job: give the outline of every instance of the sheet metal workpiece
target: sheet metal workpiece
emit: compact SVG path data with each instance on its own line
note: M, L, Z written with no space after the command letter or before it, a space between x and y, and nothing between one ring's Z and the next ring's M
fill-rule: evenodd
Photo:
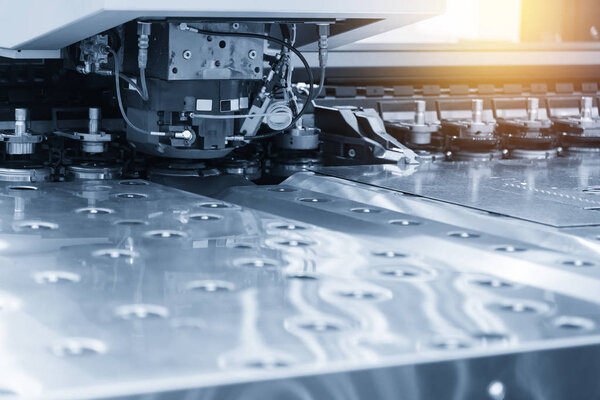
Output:
M1 396L53 399L144 398L154 393L181 398L267 399L378 398L501 398L505 396L559 398L575 390L584 397L597 392L598 334L600 292L598 283L572 271L595 265L590 261L573 259L568 253L552 251L513 240L285 185L231 190L224 202L137 180L133 181L82 181L28 185L0 184L0 301L2 369L0 380Z

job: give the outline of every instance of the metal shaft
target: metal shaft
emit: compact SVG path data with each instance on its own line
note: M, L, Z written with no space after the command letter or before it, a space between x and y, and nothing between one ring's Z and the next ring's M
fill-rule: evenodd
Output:
M88 132L91 134L97 134L101 129L101 109L99 108L89 108L89 115Z
M483 119L483 100L481 99L473 99L472 102L472 119L473 123L478 123L478 124L482 123Z
M530 121L534 121L538 119L539 105L539 99L537 98L528 98L527 101L527 110L528 120Z
M416 100L415 103L415 112L414 121L415 125L423 125L425 124L425 120L426 102L422 100Z
M14 133L17 137L26 134L27 130L28 120L29 114L28 109L22 108L16 108L15 111L15 126Z
M592 118L592 108L593 98L591 97L582 97L581 102L581 119L584 120L591 120Z

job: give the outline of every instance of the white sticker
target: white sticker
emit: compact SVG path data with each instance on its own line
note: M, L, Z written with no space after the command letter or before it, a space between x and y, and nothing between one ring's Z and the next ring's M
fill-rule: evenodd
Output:
M197 99L196 102L196 111L212 111L212 100L210 99Z
M230 104L231 106L230 111L238 111L240 108L239 104L239 100L237 99L232 99L230 100Z
M247 109L249 105L249 101L248 97L243 97L239 99L239 108L242 109Z

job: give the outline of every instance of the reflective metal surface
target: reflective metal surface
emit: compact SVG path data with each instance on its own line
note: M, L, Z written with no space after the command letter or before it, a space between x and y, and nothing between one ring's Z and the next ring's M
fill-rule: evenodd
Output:
M600 282L588 278L600 265L595 259L582 258L509 239L290 186L232 188L220 201L143 181L80 181L64 183L0 184L1 203L0 262L0 348L1 356L0 396L55 399L122 398L159 398L259 399L448 398L531 398L561 398L578 381L577 393L588 398L599 392L594 378L598 365ZM561 380L547 379L560 373Z
M478 163L464 163L458 162L450 164L427 163L417 166L376 165L372 166L325 168L319 170L321 173L375 186L394 190L481 210L557 227L570 227L600 225L600 171L600 159L589 157L583 158L563 158L547 160L502 160Z
M523 220L492 212L485 211L389 189L369 185L331 176L307 172L296 174L284 182L289 185L345 198L350 198L370 205L410 214L470 229L488 232L554 250L562 251L582 257L595 258L600 257L600 229L595 225L571 228L559 228L529 221ZM511 201L518 202L518 196L514 197Z

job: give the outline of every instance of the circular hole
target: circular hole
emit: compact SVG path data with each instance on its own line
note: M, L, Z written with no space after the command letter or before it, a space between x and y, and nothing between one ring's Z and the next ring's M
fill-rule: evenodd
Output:
M224 281L212 280L199 280L190 282L186 286L187 291L194 291L210 293L223 292L228 292L234 290L235 286L233 283L228 282Z
M226 41L222 40L220 41L219 42L219 46L221 49L225 48L227 44L226 45Z
M559 316L553 320L553 325L558 328L565 330L572 330L570 331L579 330L591 330L595 328L595 323L591 320L586 318L574 316Z
M464 239L475 238L479 238L480 236L479 234L463 231L459 232L452 232L448 233L448 236L458 238Z
M114 213L114 210L108 208L86 207L84 208L80 208L75 210L75 212L80 214L95 215L103 215L110 214Z
M142 319L157 319L164 318L168 317L169 313L167 308L159 305L147 304L132 304L130 305L125 305L118 307L115 311L116 316L120 318L125 320Z
M328 202L331 200L324 198L301 198L298 200L302 202L313 203L323 203Z
M298 272L296 273L290 273L285 276L289 279L299 280L312 281L318 280L318 278L315 274L306 272Z
M406 266L388 266L377 268L375 271L377 275L387 278L391 279L406 280L416 280L426 278L431 278L435 275L433 272L416 266L404 265Z
M122 259L126 258L130 259L139 257L139 254L136 252L131 250L115 248L111 248L107 249L103 249L95 251L91 254L95 257L110 259Z
M478 341L485 342L483 343L490 344L497 343L506 342L510 341L510 336L506 334L498 332L477 332L472 334L472 338Z
M49 222L39 221L21 221L23 222L16 223L13 227L17 230L31 230L35 231L54 230L58 229L58 224L53 223Z
M173 74L177 74L178 72L178 70L175 66L173 69L172 67L172 72Z
M300 225L292 224L283 224L275 226L276 229L283 230L291 230L289 231L296 230L303 230L308 229L305 227Z
M298 323L297 327L301 329L310 331L318 333L324 333L339 332L344 328L338 323L333 321L321 320L314 320L312 321L306 321Z
M336 293L338 296L343 297L348 299L359 300L364 300L368 301L379 300L385 297L386 294L373 291L360 289L356 288L358 289L353 289L341 290Z
M222 203L204 203L199 205L199 206L205 208L219 209L226 208L230 208L230 206L226 204Z
M35 186L19 185L17 186L9 186L10 191L11 190L24 191L30 191L37 190L39 189Z
M260 73L260 68L259 67L255 67L254 69L255 73Z
M72 356L86 356L106 353L107 347L104 343L96 339L88 338L77 338L67 338L61 339L52 345L52 353L59 357Z
M563 265L571 267L591 267L595 265L591 262L583 260L567 260L562 262Z
M433 341L432 343L432 347L443 350L457 350L470 348L472 345L467 339L457 338L441 338Z
M34 281L39 284L49 284L72 283L79 283L82 277L78 274L66 271L52 270L42 271L34 274L33 277Z
M492 288L511 288L515 286L511 283L497 278L491 277L477 277L479 278L474 278L469 281L471 284L483 287Z
M120 193L115 196L122 199L138 199L147 198L147 195L138 193Z
M240 243L238 244L236 244L232 245L232 248L241 249L254 249L255 247L253 245Z
M402 253L394 251L376 251L371 254L377 257L394 258L402 258L407 257L407 254Z
M495 248L495 251L511 253L521 252L525 252L527 249L523 247L518 247L510 245L506 245L508 246L500 246Z
M290 247L307 247L313 245L314 243L306 241L289 239L291 240L282 240L274 242L276 244L281 246Z
M114 222L115 225L130 226L137 226L148 225L148 222L140 220L137 220L132 219L128 220L119 220Z
M273 268L281 266L281 264L275 260L265 259L244 259L240 260L235 260L235 264L242 267L263 268Z
M352 208L351 211L357 213L371 214L375 213L379 213L382 211L378 209L366 208Z
M271 369L284 368L290 366L289 362L281 359L273 358L265 358L261 359L256 359L247 361L242 364L244 367L254 369Z
M153 230L155 231L150 231L145 233L144 236L148 238L157 239L179 239L187 237L187 235L185 232L172 230Z
M400 226L414 226L421 225L421 222L410 220L401 219L399 220L395 220L389 221L390 224Z
M215 221L220 220L223 218L220 216L205 214L193 214L189 216L189 219L195 221Z
M127 180L123 181L121 181L118 183L122 185L139 186L143 186L148 185L148 182L147 182L140 180Z
M518 314L540 314L547 311L548 307L546 304L524 300L509 300L492 305L502 311Z
M274 187L276 188L271 188L267 189L268 191L284 193L294 192L298 190L297 189L282 187Z

